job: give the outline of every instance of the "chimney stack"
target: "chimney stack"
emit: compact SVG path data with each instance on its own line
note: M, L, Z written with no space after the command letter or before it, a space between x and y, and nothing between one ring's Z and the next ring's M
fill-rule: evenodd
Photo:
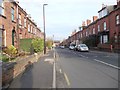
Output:
M83 21L82 24L82 26L86 26L85 21Z
M93 22L97 20L99 18L97 16L93 16Z
M87 19L86 22L88 26L91 22L91 20Z
M107 7L106 6L103 2L102 7L103 8Z
M117 0L117 6L120 7L120 0Z

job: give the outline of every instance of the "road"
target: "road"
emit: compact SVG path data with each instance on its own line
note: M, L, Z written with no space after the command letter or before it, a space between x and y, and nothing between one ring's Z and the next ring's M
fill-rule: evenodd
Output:
M19 76L14 79L9 88L48 88L50 89L54 87L61 88L118 88L118 70L120 69L115 68L117 67L118 60L118 55L113 53L99 52L98 51L82 52L73 51L68 49L55 48L55 49L51 51L47 54L40 58L38 62L34 63L32 67L27 68L24 73L20 74ZM105 62L105 64L100 62L96 61L97 60L104 62ZM55 66L57 68L54 68L54 64ZM106 65L107 62L109 64L107 65ZM53 63L55 60L55 64ZM116 67L112 67L115 66L117 66ZM55 51L55 55L54 53Z
M114 68L116 67L109 66L112 65L117 67L118 59L118 55L113 53L101 52L98 51L82 52L73 51L68 49L63 49L57 48L55 49L56 55L56 67L59 72L64 75L65 80L67 84L67 86L63 86L63 87L76 88L118 88L118 69ZM98 60L104 62L105 62L105 64L104 64L100 62L94 60ZM106 65L107 62L109 64L111 65ZM60 78L59 81L60 83ZM59 85L58 86L59 88Z

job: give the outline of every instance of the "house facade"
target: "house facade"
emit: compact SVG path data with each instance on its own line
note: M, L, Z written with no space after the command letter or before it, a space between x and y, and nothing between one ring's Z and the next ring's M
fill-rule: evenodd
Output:
M104 5L101 10L98 11L99 15L99 17L95 16L93 16L93 21L92 23L89 19L86 21L87 25L86 26L84 21L82 25L80 28L80 30L73 35L69 36L69 38L68 38L61 43L60 45L64 45L68 46L71 44L69 43L75 42L76 44L80 43L84 43L88 44L89 47L97 47L111 49L111 44L112 46L112 47L116 49L120 49L119 42L120 44L120 0L117 0L117 5L112 5L110 6Z
M1 46L5 46L4 47L8 46L13 45L18 48L20 44L20 39L29 38L34 38L36 37L43 38L44 34L39 28L38 30L37 24L33 21L35 20L32 20L31 16L28 14L27 13L22 7L20 7L19 3L14 1L10 2L9 0L5 1L1 0L3 1L0 1L0 32L1 36L0 39L2 43L1 42Z

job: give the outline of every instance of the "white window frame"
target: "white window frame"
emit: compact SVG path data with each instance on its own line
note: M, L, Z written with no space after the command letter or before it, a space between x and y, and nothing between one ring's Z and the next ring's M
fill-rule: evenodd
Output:
M103 35L103 43L107 43L108 41L108 35Z
M24 18L24 27L28 26L26 24L26 18Z
M105 31L107 29L107 25L105 21L103 24L104 28Z
M98 32L100 32L100 25L98 25Z
M102 45L103 41L102 43L103 39L103 36L100 36L100 42Z
M95 28L93 28L93 34L95 34Z
M0 14L4 16L4 2L1 0L0 5Z
M11 7L11 20L14 21L14 9L15 8Z
M28 32L30 32L30 24L28 24Z
M120 24L120 15L117 15L116 18L116 23L117 25Z
M88 32L86 30L86 36L88 36Z
M116 34L114 37L115 39L115 43L119 42L118 41L118 38Z
M6 46L6 30L4 30L4 46Z
M21 26L21 14L18 15L19 23Z

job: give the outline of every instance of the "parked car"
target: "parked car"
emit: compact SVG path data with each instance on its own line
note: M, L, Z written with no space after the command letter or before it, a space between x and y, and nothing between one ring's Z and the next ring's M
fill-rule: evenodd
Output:
M88 46L85 44L80 44L77 46L77 50L80 51L87 51L88 53L89 49Z
M75 46L71 45L69 47L70 50L74 50Z
M79 50L77 49L78 45L77 44L74 48L75 51Z
M60 46L60 48L64 49L66 47L64 46Z

